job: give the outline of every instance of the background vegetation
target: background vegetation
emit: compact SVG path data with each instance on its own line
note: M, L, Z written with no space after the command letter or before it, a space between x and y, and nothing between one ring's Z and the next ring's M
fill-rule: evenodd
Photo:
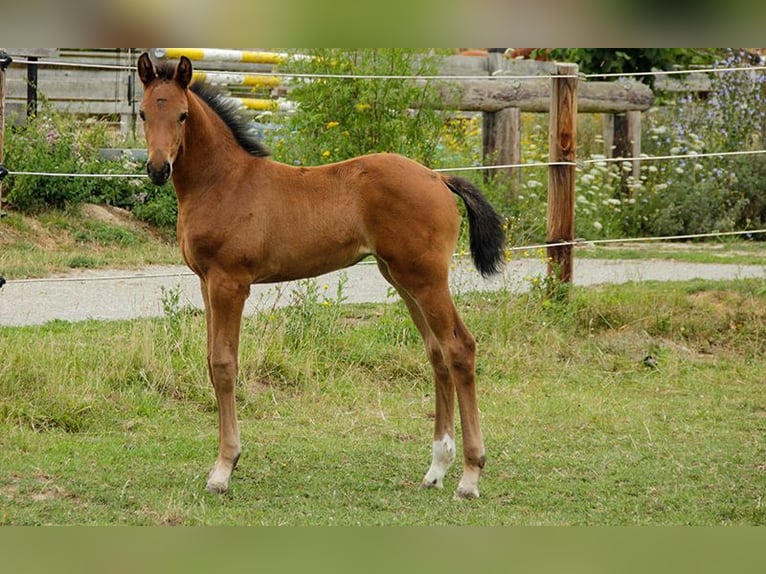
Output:
M439 109L441 97L434 85L410 83L400 78L385 79L321 78L307 79L297 78L290 92L290 98L296 105L296 112L280 119L279 128L270 133L269 142L279 160L298 165L314 165L336 161L372 152L392 152L407 155L431 167L439 161L439 151L448 129L452 111ZM421 50L395 48L391 49L320 49L300 50L301 54L312 59L296 59L282 65L280 71L302 74L367 76L429 76L438 74L438 54Z
M290 97L298 104L295 113L269 116L265 139L276 160L303 165L316 165L375 151L390 151L404 154L433 167L481 165L480 117L435 109L437 95L429 83L421 85L400 80L315 78L297 80ZM578 157L597 161L577 171L577 236L589 239L668 235L761 228L766 221L766 156L642 162L639 178L628 177L627 194L621 184L626 166L598 161L605 153L599 116L580 115ZM730 72L711 75L711 91L701 97L657 93L659 105L643 115L642 150L650 156L763 149L766 102L766 73ZM116 137L98 123L83 124L46 110L24 127L6 127L6 163L16 171L39 171L139 173L143 168L128 159L108 163L97 157L97 149ZM177 214L172 186L156 188L146 179L68 179L27 176L6 179L5 201L13 208L29 214L91 201L128 208L140 219L172 232ZM744 50L637 49L553 50L548 56L575 60L584 71L630 72L700 65L735 67L754 63L752 53ZM435 73L440 53L402 49L362 50L301 50L314 58L292 61L286 69L295 73L375 75L427 75ZM544 241L547 169L523 169L523 190L510 203L504 185L488 182L480 172L465 172L484 188L496 207L509 219L509 234L515 244ZM547 115L524 114L523 161L547 161Z
M14 172L70 173L79 174L146 174L143 163L135 161L127 154L118 160L108 160L99 156L99 149L123 145L130 147L133 142L124 141L103 122L89 120L85 122L74 116L57 112L43 102L40 113L23 124L6 126L4 150L5 156L4 163ZM68 178L31 175L8 176L3 185L3 206L25 214L38 215L44 211L76 208L86 202L99 203L131 210L138 218L161 229L170 230L174 228L177 214L175 195L170 184L158 189L146 178L102 178L72 177Z

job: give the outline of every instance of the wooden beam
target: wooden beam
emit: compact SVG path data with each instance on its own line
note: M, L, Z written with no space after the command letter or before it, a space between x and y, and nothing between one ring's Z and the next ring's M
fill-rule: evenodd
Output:
M532 112L543 113L548 111L551 105L551 81L546 79L515 79L511 76L500 76L495 79L483 78L446 82L441 90L441 97L447 106L467 111L494 112L507 107L517 107L523 112ZM649 87L636 82L583 82L578 91L578 110L584 113L617 113L631 111L644 111L650 108L653 102L653 93Z

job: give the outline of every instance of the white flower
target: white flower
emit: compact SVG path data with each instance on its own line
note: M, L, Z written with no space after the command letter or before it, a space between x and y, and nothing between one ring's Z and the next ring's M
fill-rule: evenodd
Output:
M601 223L597 221L595 221L594 223L593 221L593 226L597 231L601 231L603 227Z

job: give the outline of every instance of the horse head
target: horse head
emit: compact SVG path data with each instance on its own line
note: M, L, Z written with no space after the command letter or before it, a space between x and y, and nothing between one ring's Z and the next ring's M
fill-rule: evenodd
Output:
M138 74L144 86L144 95L140 108L140 116L143 121L148 154L147 165L147 172L154 185L164 185L172 174L173 164L184 145L185 124L189 114L188 101L186 92L192 78L192 65L188 57L182 56L175 67L167 64L155 66L147 53L143 53L138 60Z

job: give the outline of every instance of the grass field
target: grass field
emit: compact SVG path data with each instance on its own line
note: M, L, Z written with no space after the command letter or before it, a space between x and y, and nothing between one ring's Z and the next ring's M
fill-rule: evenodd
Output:
M204 484L215 454L217 435L215 401L204 370L204 321L200 313L168 305L165 318L124 322L50 323L42 327L0 328L0 524L236 524L243 525L468 524L485 525L766 524L766 392L762 361L766 347L766 289L760 281L696 282L669 284L632 284L573 290L568 302L550 301L534 288L530 294L463 294L458 299L466 321L477 338L479 396L488 459L481 485L481 498L468 503L451 500L461 470L458 465L448 474L443 491L422 491L417 486L429 463L433 412L431 376L419 338L401 304L345 305L318 296L309 286L293 307L252 317L244 323L238 395L244 452L227 496L205 494Z

